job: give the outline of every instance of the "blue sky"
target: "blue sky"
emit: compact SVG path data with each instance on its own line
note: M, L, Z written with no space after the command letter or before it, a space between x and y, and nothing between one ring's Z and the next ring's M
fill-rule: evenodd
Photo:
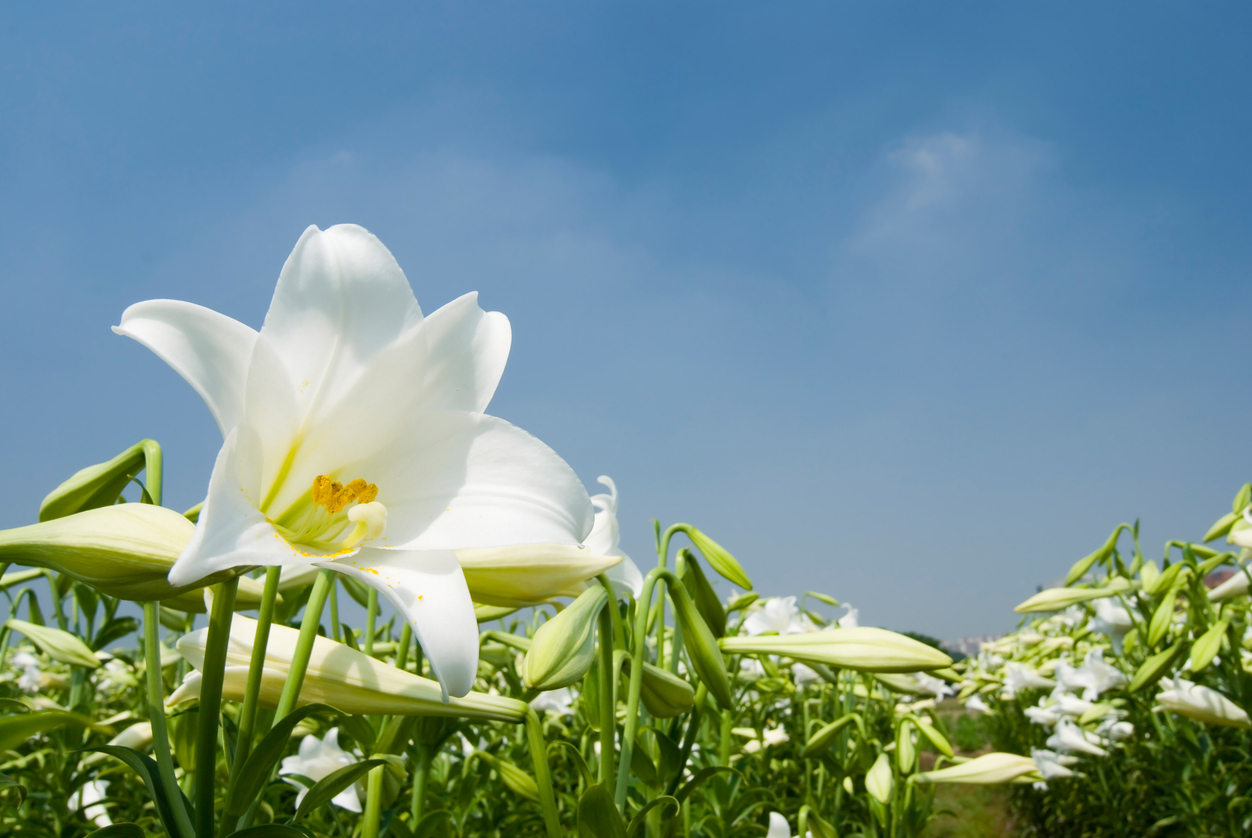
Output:
M471 289L513 321L513 355L492 409L556 447L590 485L604 472L619 482L625 549L640 560L651 552L650 518L696 523L737 554L765 594L824 591L858 605L864 623L953 637L1006 630L1013 606L1098 544L1119 521L1142 517L1149 555L1169 537L1197 538L1249 477L1247 329L1252 315L1249 10L1241 4L634 3L624 4L222 4L203 10L153 3L11 7L0 25L0 347L8 408L0 416L8 502L0 526L32 522L42 495L75 470L151 435L165 445L169 504L188 507L201 499L220 436L195 394L142 347L109 333L128 303L157 296L193 300L259 327L281 263L305 226L353 221L371 229L394 251L427 311Z

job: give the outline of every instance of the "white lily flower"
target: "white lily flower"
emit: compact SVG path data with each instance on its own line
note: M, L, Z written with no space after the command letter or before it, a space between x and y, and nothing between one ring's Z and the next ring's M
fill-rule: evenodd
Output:
M1080 717L1092 710L1095 706L1092 702L1084 700L1068 693L1061 693L1055 696L1056 700L1055 706L1058 712L1065 716Z
M1005 665L1004 686L1010 698L1015 697L1018 692L1028 689L1036 689L1051 688L1056 686L1056 682L1041 675L1034 669L1024 664L1016 662L1011 662Z
M787 597L775 597L765 600L760 606L749 613L743 624L745 633L750 636L757 636L769 632L774 632L780 635L806 633L812 629L812 622L802 618L794 596Z
M1123 637L1134 627L1134 622L1127 609L1117 603L1115 599L1106 598L1093 601L1092 605L1096 612L1096 616L1088 623L1088 630L1104 634L1109 636L1115 653L1121 655Z
M1067 766L1076 762L1076 758L1057 753L1049 750L1031 747L1031 754L1038 771L1043 777L1045 781L1056 779L1073 777L1076 773Z
M549 712L558 715L572 715L574 711L572 707L573 694L569 687L563 687L558 689L542 692L534 699L530 703L531 708L538 712Z
M610 490L608 494L601 493L591 496L590 501L596 509L592 530L583 543L592 554L604 556L619 556L622 562L605 572L619 594L628 593L637 598L642 595L643 575L635 564L620 548L620 530L617 518L618 492L615 483L610 477L602 475L596 480Z
M792 679L796 686L800 687L821 681L821 676L814 669L803 663L795 663L792 667Z
M22 672L17 681L18 688L25 692L32 693L36 692L40 689L43 679L43 673L39 665L39 660L32 654L25 652L20 652L11 656L9 660L14 667L21 668Z
M1047 739L1046 744L1049 749L1069 753L1081 753L1093 756L1107 756L1107 751L1092 741L1086 732L1070 719L1064 718L1057 722L1054 734Z
M969 697L964 706L968 710L983 713L989 713L993 712L992 708L987 705L980 695L974 694Z
M382 243L360 226L339 225L325 231L308 227L285 264L261 331L191 303L155 299L128 307L115 331L145 344L184 377L202 396L225 438L194 535L168 575L172 585L189 583L218 571L241 566L313 564L343 572L377 588L408 619L446 694L466 695L477 672L478 635L472 600L454 550L530 544L580 545L592 528L592 507L584 488L570 467L539 440L504 421L484 414L505 366L512 337L507 317L482 311L473 292L424 317L402 270Z
M951 685L942 679L924 672L914 673L914 677L920 689L925 693L933 696L941 702L947 695L955 695L958 691Z
M1097 701L1101 693L1125 685L1128 681L1126 675L1116 668L1104 662L1103 658L1104 648L1089 650L1082 666L1075 668L1062 661L1057 663L1055 671L1060 688L1073 691L1082 690L1084 699L1088 701Z
M845 609L845 614L836 621L839 628L855 628L859 626L859 610L846 602L842 605Z
M1154 711L1171 711L1210 724L1244 728L1252 728L1247 712L1217 691L1180 678L1174 679L1162 678L1161 683L1164 688L1156 697L1159 706L1153 707Z
M791 838L791 834L788 821L781 813L775 812L771 812L769 816L769 826L765 838Z
M1131 722L1120 721L1118 715L1109 715L1097 727L1095 733L1099 736L1112 741L1121 741L1129 738L1134 735L1134 726Z
M338 728L331 728L322 740L314 735L308 735L301 741L297 755L283 758L279 775L290 775L297 774L318 782L336 771L359 761L354 755L341 749L338 743ZM358 784L353 784L333 798L330 802L344 809L359 814L362 810ZM293 779L285 780L300 791L295 802L297 809L309 790L303 784Z
M1044 699L1041 699L1037 707L1029 707L1024 710L1024 714L1034 723L1046 727L1051 727L1058 723L1062 716L1058 707L1054 704L1044 706Z
M70 810L82 809L83 815L99 829L113 825L108 813L105 804L99 802L107 796L108 782L101 780L94 780L86 783L77 790L68 798L67 805Z

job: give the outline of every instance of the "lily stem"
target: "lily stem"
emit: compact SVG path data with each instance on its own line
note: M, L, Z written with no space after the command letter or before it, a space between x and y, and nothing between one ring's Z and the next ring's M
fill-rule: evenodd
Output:
M368 656L373 656L374 639L375 635L378 610L378 591L371 586L368 593L365 635L362 649Z
M561 838L562 835L547 754L546 742L543 734L542 723L534 710L529 709L526 718L526 731L539 793L541 806L548 838Z
M431 749L427 744L419 742L417 746L418 763L416 768L411 799L411 826L415 831L424 815L424 805L425 791L431 767Z
M361 827L361 838L377 838L379 831L381 816L381 799L383 787L383 774L386 766L377 766L368 772L366 802Z
M159 777L175 821L176 838L195 838L195 833L174 773L173 761L167 732L165 715L159 635L158 603L154 601L143 602L147 699Z
M299 635L290 666L287 679L274 716L274 724L294 710L307 669L313 645L317 637L321 616L333 579L334 570L322 569L317 576L304 611Z
M239 782L240 772L250 754L257 715L259 694L263 674L266 650L276 602L281 568L276 565L266 568L265 583L258 618L244 699L240 713L235 755L232 764L230 784L232 788ZM222 835L229 835L236 827L239 818L225 814L221 827Z
M616 595L611 582L605 574L599 574L600 584L608 591L609 599L599 613L600 671L601 681L600 694L600 752L599 781L607 788L614 775L614 755L616 724L615 713L616 703L614 691L617 680L614 664L614 631L613 620L616 610Z
M236 575L227 581L215 586L209 622L201 684L195 757L196 769L195 802L197 838L211 838L214 834L214 796L216 781L217 742L221 707L221 697L230 627L239 579Z

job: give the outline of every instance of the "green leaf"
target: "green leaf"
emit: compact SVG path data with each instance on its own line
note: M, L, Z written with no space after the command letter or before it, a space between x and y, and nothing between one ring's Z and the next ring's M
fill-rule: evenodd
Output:
M614 803L612 794L604 784L597 784L588 788L578 802L578 838L627 838L626 826Z
M445 809L441 809L430 812L423 816L413 831L413 838L430 838L434 833L439 823L443 820L452 820L452 813Z
M101 664L88 646L75 635L65 631L16 619L10 619L4 625L14 631L22 633L45 653L54 659L67 664L80 666L90 669L98 668Z
M336 574L337 580L357 603L363 607L368 607L369 593L370 589L366 584L344 574Z
M56 710L34 712L26 712L8 716L0 717L0 752L14 749L33 736L64 727L100 727L90 717L68 711Z
M275 766L285 751L292 732L296 725L312 714L319 712L339 713L336 709L324 704L309 704L294 711L278 721L255 747L240 771L235 785L229 789L225 803L226 814L233 817L240 817L244 815L267 782Z
M298 821L307 813L329 802L342 791L360 780L373 768L388 764L388 759L368 759L342 768L325 777L309 790L295 814L293 821Z
M670 737L663 733L654 729L653 733L659 748L659 775L662 780L667 781L677 774L683 762L682 749Z
M19 796L19 804L24 803L27 797L27 788L14 778L0 772L0 793L11 789L15 789Z
M365 716L357 715L343 715L340 725L341 731L345 732L362 747L366 753L372 754L378 737L376 731Z
M835 736L845 727L858 718L857 714L850 713L837 720L822 727L809 738L801 752L801 757L806 759L817 755L825 751L833 741Z
M97 830L88 834L87 838L145 838L143 830L135 824L131 823L115 823Z
M172 806L182 804L193 823L194 816L191 804L177 787L167 790L162 784L158 767L153 759L128 747L106 745L83 750L90 752L100 752L117 758L139 775L156 806L159 817L168 835L179 835L177 828Z
M590 786L594 783L595 779L593 773L579 750L570 742L558 740L550 744L547 750L550 755L556 750L563 749L568 753L586 784Z
M627 837L631 838L644 826L648 812L654 808L672 806L674 811L667 815L662 812L662 817L675 817L681 809L681 805L676 798L666 795L662 795L650 801L632 818L627 830Z
M717 774L725 772L734 774L742 778L740 772L728 766L711 766L701 770L689 781L682 786L675 796L680 803L684 803L687 799L698 787Z
M91 644L92 650L99 650L127 635L138 630L139 626L138 622L132 617L113 618L105 623L97 633Z

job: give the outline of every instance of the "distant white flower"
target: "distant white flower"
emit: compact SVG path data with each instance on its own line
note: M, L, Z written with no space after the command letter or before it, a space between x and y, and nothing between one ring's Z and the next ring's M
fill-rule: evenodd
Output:
M745 673L755 678L765 677L766 673L761 662L755 658L745 657L741 659L740 668L741 672Z
M1080 605L1072 605L1056 616L1060 621L1070 628L1074 628L1081 624L1086 618L1086 610Z
M980 695L974 694L964 703L967 710L983 713L990 713L994 711L987 705Z
M1171 711L1210 724L1247 728L1252 727L1247 712L1217 691L1180 678L1173 680L1166 678L1160 681L1164 689L1156 697L1159 706L1152 708L1157 711Z
M1115 602L1113 598L1096 599L1092 604L1096 612L1096 616L1088 624L1088 630L1098 633L1109 635L1115 654L1121 654L1123 637L1134 627L1133 619L1127 609Z
M1062 715L1055 704L1045 706L1044 699L1041 699L1038 706L1034 707L1029 707L1024 710L1024 714L1034 723L1046 727L1052 727L1061 719Z
M84 817L91 821L98 829L110 826L112 822L107 812L105 804L99 802L107 796L108 781L96 780L86 783L72 794L67 802L69 810L75 810L82 809Z
M807 665L802 663L797 663L792 666L792 677L796 686L803 686L820 681L822 679L815 670Z
M1134 726L1131 722L1121 721L1115 714L1104 719L1097 727L1095 733L1100 736L1113 741L1119 741L1127 739L1134 735Z
M1058 662L1055 671L1057 680L1061 688L1072 691L1081 690L1083 699L1090 701L1098 700L1101 693L1125 685L1128 681L1126 675L1116 668L1104 662L1103 658L1104 648L1099 648L1088 651L1082 666L1076 668L1063 661Z
M1094 709L1094 705L1091 701L1086 701L1068 693L1061 693L1055 696L1056 700L1055 706L1060 713L1068 716L1079 717Z
M1068 767L1076 762L1076 758L1057 753L1049 750L1035 748L1031 748L1031 755L1034 760L1040 774L1044 777L1045 781L1055 779L1074 777L1076 773Z
M859 617L859 610L855 608L850 604L845 602L842 606L846 609L844 615L837 620L837 624L839 628L857 628L859 625L858 621Z
M23 651L13 655L9 660L14 667L21 668L22 672L17 681L17 686L25 692L33 693L38 691L43 681L43 673L39 665L39 660L33 655Z
M572 706L573 694L567 686L559 689L543 692L529 703L536 712L542 712L546 711L560 715L570 715L574 712Z
M1011 662L1005 666L1004 687L1010 698L1015 697L1018 692L1028 689L1036 689L1051 688L1056 686L1055 682L1041 675L1034 669L1024 664Z
M279 775L298 774L317 782L334 772L359 761L354 755L341 749L338 743L338 728L331 728L322 740L314 735L306 736L301 742L297 755L283 758ZM356 814L362 811L359 791L355 783L332 799L332 803ZM288 779L288 783L300 790L295 803L298 809L308 790L299 781Z
M620 530L617 518L618 494L614 481L609 477L603 475L597 478L599 483L609 488L609 493L592 495L590 499L595 509L593 529L583 543L591 554L621 557L621 562L607 570L606 574L619 594L629 593L636 598L642 595L643 577L638 567L620 548Z
M791 838L791 834L788 822L784 816L777 812L771 812L769 816L769 827L767 832L765 838Z
M1053 734L1047 739L1046 744L1049 749L1069 753L1081 753L1093 756L1107 756L1107 751L1092 741L1086 733L1070 719L1063 717L1057 724Z
M776 597L765 600L762 606L752 611L744 621L744 630L748 635L755 636L770 632L775 632L780 635L798 633L803 633L808 630L796 604L796 596Z
M956 689L942 679L923 672L914 675L920 689L927 694L934 696L938 700L942 700L946 695L956 695Z

